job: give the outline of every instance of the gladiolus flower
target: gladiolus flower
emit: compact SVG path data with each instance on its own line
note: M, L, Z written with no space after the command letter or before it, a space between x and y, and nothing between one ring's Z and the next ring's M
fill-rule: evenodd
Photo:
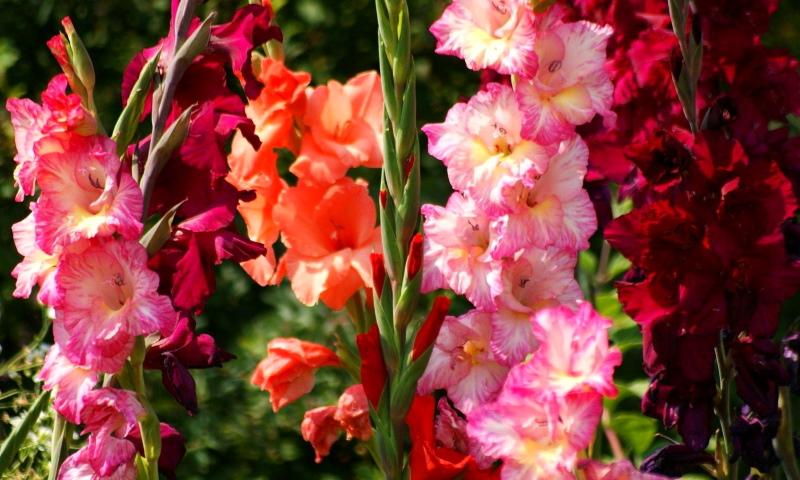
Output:
M447 317L442 325L425 372L418 382L418 393L426 394L438 389L445 389L457 408L467 414L477 406L493 399L502 385L508 369L497 362L490 348L491 330L491 322L489 314L473 310L459 317Z
M14 269L11 274L17 279L13 296L17 298L26 298L30 296L34 287L38 284L40 289L37 297L43 304L52 306L57 296L57 292L54 275L58 261L58 255L51 255L42 251L36 244L35 221L33 214L29 214L25 219L12 225L13 239L18 252L25 257Z
M380 250L380 229L374 226L376 218L375 207L364 184L346 177L329 186L302 184L285 190L273 211L274 217L282 232L282 239L288 250L281 261L284 265L294 293L301 302L307 305L315 305L319 299L332 309L337 310L343 308L346 302L354 293L363 288L372 288L370 253Z
M42 369L37 375L37 379L43 381L43 390L56 390L53 403L55 410L73 424L80 424L85 395L94 388L98 381L98 375L91 370L74 364L61 353L60 348L57 344L52 346L46 356Z
M67 78L62 73L51 80L42 95L42 106L28 99L9 99L6 104L14 131L16 148L14 178L19 188L16 199L21 202L25 195L33 195L38 169L38 152L36 147L39 140L50 134L73 134L92 135L96 130L96 122L89 112L84 108L78 95L65 93L67 86Z
M81 414L81 420L85 427L83 433L91 433L86 448L87 453L91 467L103 477L119 469L120 465L131 463L135 454L135 446L129 441L125 439L137 426L137 422L144 416L146 412L137 399L134 392L112 388L103 388L89 392L85 397L85 404Z
M344 430L348 440L355 438L364 441L368 440L372 435L372 428L370 422L368 400L364 388L360 383L347 388L339 398L336 411L334 417Z
M474 447L490 457L502 459L502 479L524 480L534 478L573 478L571 472L575 465L578 452L589 446L602 412L601 396L593 392L572 394L557 402L542 402L522 396L504 395L496 402L481 406L468 415L467 432L475 443Z
M160 332L169 332L174 326L176 316L168 297L157 294L158 276L147 268L147 254L143 246L136 241L118 240L114 241L94 241L85 250L78 252L65 252L60 259L56 274L59 296L56 308L55 337L65 355L72 361L101 372L112 373L118 371L129 354L136 336Z
M240 201L237 208L245 222L249 239L264 245L267 250L265 254L241 263L246 272L260 285L265 286L273 280L277 264L272 246L279 239L279 228L273 217L272 211L280 195L288 186L280 177L277 170L277 154L272 151L273 145L264 142L257 152L243 135L238 134L234 137L228 160L232 168L227 178L232 185L241 191L252 190L256 197L249 201Z
M506 259L501 273L501 293L494 299L499 309L491 314L492 324L491 349L501 363L511 366L524 360L527 355L535 350L538 343L534 335L530 320L532 314L543 308L561 305L574 305L582 297L580 289L574 277L574 269L577 258L576 254L567 250L528 248L518 254L515 259Z
M500 84L489 84L466 103L458 103L450 110L444 123L426 125L423 129L429 139L429 152L447 166L448 175L454 189L467 193L491 216L510 212L514 204L514 196L519 186L532 187L536 181L546 170L550 157L556 152L554 147L543 147L522 136L523 116L511 87Z
M135 393L131 391L112 388L101 388L90 392L84 397L85 405L81 413L81 421L84 425L84 433L113 435L119 438L123 438L132 432L140 418L145 415L145 411L137 399Z
M295 152L297 151L295 127L301 121L305 112L307 101L305 90L312 78L308 72L295 72L287 68L282 61L269 58L263 58L260 63L258 78L264 85L258 97L249 101L245 109L248 118L252 120L255 126L255 132L264 145L268 146L269 150L273 148L287 148ZM240 178L251 178L245 169L243 175L239 175ZM231 162L231 170L236 171L236 167Z
M586 480L665 480L669 478L659 475L643 473L638 470L632 465L630 461L625 460L607 464L592 460L579 462L579 468L584 474Z
M320 463L324 457L328 455L333 444L339 437L341 433L341 427L335 416L337 410L337 406L323 406L307 411L304 416L301 426L301 433L304 439L310 443L314 449L315 453L315 462Z
M532 318L533 334L540 346L530 361L512 368L504 391L519 389L518 395L543 393L560 397L572 392L581 392L592 390L606 396L614 396L618 392L613 382L614 368L621 364L622 354L616 347L609 348L608 332L611 322L597 314L589 303L583 303L576 311L564 306L541 310Z
M436 54L453 55L464 59L467 67L473 70L493 69L503 74L513 74L528 76L535 74L538 64L535 48L534 14L528 0L488 0L484 1L454 0L443 13L442 17L431 26L430 31L437 40Z
M121 163L115 152L115 145L110 139L102 137L84 137L74 135L61 139L50 138L39 143L38 152L37 178L41 189L41 198L31 206L35 216L37 245L45 252L52 254L56 246L72 243L78 240L109 236L116 233L127 239L137 239L142 231L142 194L138 186L129 173L120 170Z
M298 399L312 390L314 383L316 370L322 367L339 365L339 359L333 351L321 345L292 338L277 338L270 341L267 348L268 356L258 364L251 378L251 383L263 390L269 392L273 409L276 413L282 407Z
M525 113L523 130L528 136L546 144L567 139L574 134L574 127L588 122L597 114L606 116L608 120L613 120L614 116L611 106L614 87L605 69L607 42L613 32L613 28L584 21L566 23L556 22L552 24L532 43L538 57L540 67L534 77L518 84L517 91L521 109Z
M560 145L558 153L551 159L546 171L532 188L523 188L517 193L514 212L497 220L492 223L493 240L492 253L496 258L510 256L522 248L529 246L544 248L551 246L580 250L588 248L588 239L598 226L594 209L587 193L583 186L583 181L587 170L588 152L586 144L576 136Z
M133 460L135 453L135 449L132 444L129 448L121 450L117 453L125 453L116 459L120 462L115 465L115 468L104 473L94 467L94 463L92 457L92 453L88 446L82 448L67 458L59 469L58 480L95 480L103 478L107 478L115 480L133 480L136 478L137 470Z
M383 101L379 75L375 72L364 72L352 78L344 85L332 79L327 85L319 86L309 91L306 112L303 118L304 133L299 155L290 168L291 172L302 180L322 184L331 184L343 177L348 169L361 166L376 168L382 166L382 144L380 140L383 122Z
M485 310L494 310L494 296L499 293L497 275L501 264L490 255L490 220L477 206L471 198L456 192L451 195L445 208L430 204L422 205L421 211L424 217L425 245L422 291L427 292L440 288L448 287L457 293L463 295L478 308Z
M437 447L434 429L435 401L432 395L415 396L405 420L409 428L409 435L411 442L411 451L409 455L409 463L410 475L413 480L434 479L448 479L453 478L465 469L470 457L462 452L446 447Z

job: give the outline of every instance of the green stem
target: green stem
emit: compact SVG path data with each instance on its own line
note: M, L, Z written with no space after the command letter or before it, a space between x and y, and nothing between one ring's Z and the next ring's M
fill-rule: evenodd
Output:
M788 386L781 386L779 389L779 405L781 413L781 422L776 436L773 442L774 447L783 467L785 475L788 480L800 480L800 469L798 465L794 448L792 421L791 394Z
M136 341L130 361L132 386L137 395L139 401L145 409L146 414L139 422L144 454L143 461L147 480L159 480L158 464L161 448L160 424L157 416L148 399L144 377L143 365L146 349L144 337L139 336Z
M47 480L56 480L60 466L68 455L69 451L69 441L72 434L72 425L62 416L56 413L53 430L50 453L51 453L50 470Z
M715 412L718 418L723 442L723 455L717 459L720 464L717 466L718 478L725 479L736 479L738 474L738 461L730 464L730 459L733 454L733 447L730 428L732 418L731 411L732 384L734 373L734 369L732 364L726 353L721 339L719 344L715 349L715 359L717 371L719 379L718 390L715 407Z
M410 241L419 228L420 187L419 146L416 119L416 90L413 59L411 53L411 36L408 6L406 0L375 0L379 31L378 41L381 81L384 100L384 123L383 128L384 159L382 171L381 188L389 196L381 203L380 216L384 258L391 288L385 288L380 298L374 297L376 321L380 332L384 358L389 371L389 377L380 407L374 413L376 458L385 478L392 480L404 478L406 430L404 420L416 387L416 380L425 366L419 360L413 364L405 351L408 325L420 294L420 271L408 278L407 265Z

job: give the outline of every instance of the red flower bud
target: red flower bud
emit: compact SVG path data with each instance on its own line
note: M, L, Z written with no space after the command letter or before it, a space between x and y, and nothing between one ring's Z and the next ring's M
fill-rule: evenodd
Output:
M373 287L379 298L380 298L386 275L383 255L380 253L370 253L370 259L372 266L372 273Z
M411 171L413 167L416 160L414 155L412 154L413 155L409 156L404 165L404 181L407 181Z
M440 296L435 298L430 311L425 321L416 336L412 350L412 360L415 360L423 354L435 341L438 335L446 315L451 305L451 301L448 297Z
M379 200L382 208L385 209L387 205L388 199L388 192L385 190L380 190L379 193Z
M356 335L356 341L361 359L361 367L360 369L361 381L368 399L376 410L387 378L387 369L382 354L380 342L380 336L377 325L373 325L367 333Z
M422 266L423 256L423 235L418 233L413 236L410 243L406 267L407 269L407 278L410 279L414 278L419 272Z

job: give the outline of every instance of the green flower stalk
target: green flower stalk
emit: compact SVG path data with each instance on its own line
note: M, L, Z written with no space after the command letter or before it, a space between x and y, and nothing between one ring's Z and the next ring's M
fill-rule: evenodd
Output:
M403 479L406 464L404 452L406 430L404 422L416 389L417 382L424 370L430 355L430 348L424 355L412 356L411 347L414 335L409 335L411 320L420 297L421 277L421 237L415 236L419 229L420 189L419 142L416 121L416 89L411 45L409 12L406 0L376 0L380 69L384 102L384 129L383 134L384 156L381 181L380 220L384 259L387 278L380 295L375 294L374 303L382 353L388 376L378 408L372 411L378 463L386 479Z

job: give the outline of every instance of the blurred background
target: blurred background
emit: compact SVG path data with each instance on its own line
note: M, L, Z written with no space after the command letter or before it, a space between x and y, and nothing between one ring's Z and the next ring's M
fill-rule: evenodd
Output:
M312 448L300 438L299 425L305 410L334 402L346 386L344 375L330 370L320 372L313 393L273 415L266 394L249 385L250 372L264 355L268 340L278 336L294 336L331 345L335 326L347 321L340 313L299 305L287 287L259 288L236 264L223 264L217 271L218 288L199 321L199 330L213 334L222 347L238 356L221 369L192 371L197 382L200 412L190 418L161 387L159 372L150 372L149 379L160 418L178 428L187 439L188 454L177 472L179 478L248 479L318 478L322 479L379 478L364 448L340 439L322 464L315 464ZM58 32L60 18L70 15L94 60L97 78L96 98L104 125L112 125L121 108L119 84L124 66L136 52L157 42L166 32L169 19L169 0L0 0L0 103L11 97L31 97L38 101L39 94L58 69L44 42ZM39 386L32 380L52 339L36 302L12 299L14 281L9 274L19 259L11 238L11 225L27 215L27 206L13 202L13 136L6 111L0 110L0 285L0 440L6 435L35 398ZM291 69L310 71L315 85L333 79L344 81L363 70L378 69L374 0L274 0L278 21L285 34L286 63ZM612 415L604 422L618 433L626 451L638 460L668 440L658 433L656 421L639 415L639 401L647 382L641 372L641 340L633 323L621 312L613 290L606 284L593 295L598 309L616 321L612 338L625 351L625 362L617 373L622 395L606 406ZM433 55L434 41L426 29L441 13L448 0L410 0L417 72L419 124L442 121L450 105L474 92L479 80L459 59ZM44 418L25 444L23 455L10 478L46 479L51 418ZM780 12L774 16L768 42L791 49L800 56L800 1L784 0ZM450 192L442 164L427 156L422 160L424 201L442 203ZM597 241L592 250L581 256L580 269L584 287L597 268ZM209 0L202 9L217 11L226 20L241 2L232 0ZM608 273L620 274L628 267L623 258L612 255ZM606 451L601 434L596 447Z

